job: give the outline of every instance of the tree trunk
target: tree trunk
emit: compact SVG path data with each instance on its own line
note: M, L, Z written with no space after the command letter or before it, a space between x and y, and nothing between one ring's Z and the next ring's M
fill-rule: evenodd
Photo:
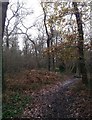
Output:
M55 71L55 64L54 55L54 51L52 54L52 61L53 67L53 71Z
M55 53L55 68L59 67L57 66L58 62L57 57L58 59L57 54L57 50ZM57 44L58 38L57 39L58 33L56 36L56 46L57 48Z
M51 64L51 60L49 48L50 48L50 42L51 38L48 31L46 23L46 16L47 18L46 13L44 7L42 6L44 14L44 24L46 32L47 38L47 49L48 61L48 69L50 72Z
M79 62L79 69L81 73L82 77L82 81L84 84L88 84L87 70L85 64L84 54L83 47L84 42L83 31L82 23L81 16L78 9L77 2L73 2L74 10L74 14L75 14L78 28L79 39L78 42L78 46L79 60L78 58Z
M40 68L40 63L39 62L37 50L36 45L34 45L35 49L36 60L37 64L37 68Z
M2 51L2 43L4 43L2 42L3 41L4 27L5 26L5 18L6 18L7 7L8 7L9 2L0 2L0 12L2 13L0 14L0 67L1 69L0 69L0 80L2 82L0 85L2 85L2 87L0 87L1 88L4 90L6 86L6 84L5 84L5 80L4 80L4 73L3 73L2 61L4 61L2 60L2 53L3 51ZM2 80L4 81L2 82ZM8 1L8 0L7 0ZM2 83L3 83L3 84ZM3 87L3 88L2 87ZM0 90L1 91L1 90Z
M50 41L48 36L47 41L47 49L48 61L48 70L50 71L51 66L51 62L50 59L51 61L50 53L50 49L49 51L50 45Z
M90 79L89 82L91 90L92 88L92 0L90 3L90 18L91 16L90 23Z
M6 29L6 49L9 50L9 40L8 29Z
M90 41L91 46L90 51L90 79L89 82L91 90L92 88L92 37L91 39L91 43Z
M2 2L2 38L3 36L4 31L5 21L7 9L9 2ZM8 1L9 0L7 0L7 1Z
M51 40L51 44L52 52L52 68L53 72L55 69L55 63L54 56L55 58L53 47L53 40Z
M2 96L2 3L0 1L0 95L2 98L1 94ZM2 100L0 98L0 105L3 105L2 104ZM0 115L2 111L1 110L0 108ZM0 117L2 120L1 116ZM1 107L2 107L3 106L1 106Z

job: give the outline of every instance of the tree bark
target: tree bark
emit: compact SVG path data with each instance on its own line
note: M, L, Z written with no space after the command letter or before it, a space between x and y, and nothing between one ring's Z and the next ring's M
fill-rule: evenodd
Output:
M92 0L90 3L90 18L91 16L90 23L90 64L89 62L90 68L90 79L89 82L91 90L92 88Z
M52 69L54 72L55 68L55 62L54 58L55 58L53 47L53 40L51 40L51 44L52 52Z
M3 54L2 45L3 41L4 29L5 24L6 14L9 2L0 2L0 12L1 10L0 19L0 28L1 26L0 30L1 28L0 33L0 40L1 38L0 43L0 68L3 70L0 70L0 80L1 78L0 82L1 80L2 82L2 90L5 90L6 86L6 84L4 78L3 67L1 66L3 66L2 62L3 62L2 58L3 60L2 55L3 55L2 52ZM8 1L9 0L7 0L7 1ZM3 80L4 81L2 81L2 80ZM0 89L0 91L1 91L1 90Z
M77 2L73 2L74 9L74 13L76 17L77 24L79 37L78 43L78 47L79 59L78 58L79 62L79 69L82 76L82 81L84 84L88 84L87 70L85 64L84 53L83 49L84 41L83 32L82 21L80 13L78 9Z
M51 38L48 31L46 23L46 13L44 7L42 6L44 14L44 24L47 36L47 48L48 60L48 69L50 72L51 66L51 60L49 48L50 48L50 42Z
M91 90L92 88L92 39L91 37L90 45L91 49L90 47L90 65L89 63L90 67L90 78L89 83Z
M3 39L4 28L5 24L6 14L9 2L2 2L2 37ZM7 0L7 1L8 1L9 0Z

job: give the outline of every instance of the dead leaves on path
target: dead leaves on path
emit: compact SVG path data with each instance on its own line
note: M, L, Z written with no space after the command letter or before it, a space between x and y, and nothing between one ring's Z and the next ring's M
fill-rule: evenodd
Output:
M28 92L31 92L31 96L33 92L34 94L35 93L34 91L37 89L39 92L39 88L43 90L40 92L43 93L51 93L53 91L58 89L58 85L54 85L56 86L54 87L53 88L51 84L55 82L63 80L62 76L58 74L53 72L43 71L36 70L33 70L29 71L25 71L23 72L18 76L14 79L10 79L7 81L8 89L12 91L13 90L15 89L15 91L19 89L21 91L26 93L27 96ZM66 97L67 96L72 96L74 98L74 102L72 102L70 103L68 108L67 109L70 113L68 117L80 118L81 117L86 118L84 117L89 117L91 116L92 118L91 112L92 114L92 97L90 97L90 92L81 82L71 87L70 88L69 90L64 93ZM38 102L36 100L37 105L36 103L35 105L35 101L33 105L33 102L31 107L26 107L24 112L27 112L24 114L31 115L29 114L33 115L30 113L32 113L36 114L34 116L39 114L40 111L40 114L42 110L46 108L44 107L48 104L46 102L45 104L41 102L41 104L39 104L39 103L39 99ZM43 86L47 86L45 85L50 85L50 86L44 89L42 89L42 85ZM40 96L40 94L37 95ZM49 107L51 106L50 104ZM51 85L51 89L50 87ZM37 97L36 98L36 99L37 100ZM42 107L41 105L42 103ZM60 86L60 83L59 84ZM33 109L34 108L36 109Z
M63 99L67 98L66 102L68 103L66 109L66 110L68 114L66 114L66 117L71 118L88 118L92 117L92 97L90 95L90 90L89 90L80 82L72 86L62 94L61 98L62 96L63 98L62 102L62 104L66 104L64 103L63 102L65 102L65 100ZM39 117L43 116L42 113L44 113L47 111L47 113L50 114L50 110L49 112L47 108L48 105L49 109L52 109L52 104L49 104L49 103L42 100L41 102L40 99L36 101L34 105L33 103L32 105L29 110L29 106L25 109L24 114L25 117L26 115L29 116L37 117L38 115L38 117L41 116ZM40 94L39 97L41 97ZM73 100L72 102L70 101ZM45 112L41 112L44 111L45 111ZM49 99L48 97L47 99ZM54 104L56 104L55 102ZM70 99L72 100L69 100ZM69 101L71 102L68 102Z
M69 110L71 114L70 115L69 117L82 118L92 118L92 97L90 93L91 93L90 89L89 91L81 82L79 83L75 86L71 87L71 89L69 90L72 96L73 93L74 98L75 98L73 103L71 104L70 104L69 108L66 109Z

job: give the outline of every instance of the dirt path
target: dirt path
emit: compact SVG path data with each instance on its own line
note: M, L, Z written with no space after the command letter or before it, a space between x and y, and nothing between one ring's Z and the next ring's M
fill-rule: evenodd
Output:
M72 97L71 93L68 92L70 91L68 91L70 87L80 81L78 80L80 79L71 79L69 80L64 82L63 84L59 82L55 85L53 87L49 87L48 90L44 90L44 89L39 92L40 93L33 94L34 103L31 104L33 105L27 105L27 107L25 109L22 117L27 117L42 118L64 118L64 117L66 118L73 117L72 112L68 110L70 109L68 108L70 108L72 103L75 101L76 97L73 95ZM76 116L77 118L77 113Z

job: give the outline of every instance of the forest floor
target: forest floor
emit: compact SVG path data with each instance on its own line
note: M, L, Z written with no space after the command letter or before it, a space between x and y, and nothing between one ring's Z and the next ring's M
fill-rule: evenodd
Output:
M44 71L30 70L32 71L27 71L18 75L17 76L15 81L14 78L8 79L7 80L7 89L5 93L3 95L3 116L4 118L15 117L32 118L30 117L43 119L60 118L86 118L91 119L92 117L92 97L91 95L92 91L91 91L84 86L79 78L75 78L72 76L51 72Z

